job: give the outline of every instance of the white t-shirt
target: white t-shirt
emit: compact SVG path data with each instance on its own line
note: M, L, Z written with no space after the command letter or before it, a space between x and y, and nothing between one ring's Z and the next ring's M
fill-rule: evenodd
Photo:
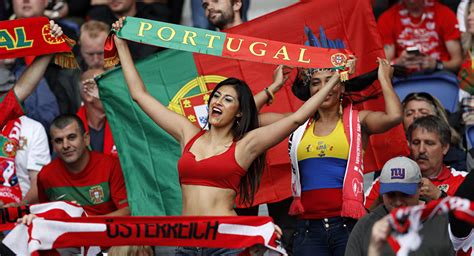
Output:
M20 147L15 158L16 166L16 171L22 193L23 198L30 189L30 180L28 170L38 171L39 172L43 166L47 164L51 161L48 140L44 127L38 122L25 116L20 117L21 122L20 141Z

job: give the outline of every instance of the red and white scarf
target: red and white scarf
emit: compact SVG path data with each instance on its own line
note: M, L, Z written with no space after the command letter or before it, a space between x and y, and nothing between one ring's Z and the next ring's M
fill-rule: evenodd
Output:
M16 154L20 147L21 121L19 118L9 121L3 128L0 135L0 144L1 148L0 155L0 199L5 203L20 202L22 199L22 194L16 171L16 167L15 160Z
M343 110L343 118L344 130L350 146L343 186L343 199L341 216L359 219L367 213L363 204L364 197L363 182L363 172L362 145L361 128L359 120L358 111L353 109L351 103ZM311 124L312 120L310 119L296 130L289 138L289 152L291 161L292 173L292 192L294 199L290 207L289 215L299 215L304 213L304 208L301 202L301 185L299 168L297 156L297 150L304 133Z
M74 217L87 217L86 213L82 207L73 203L62 201L53 202L33 205L29 206L29 211L41 218L51 218L68 219ZM31 228L21 224L18 224L7 236L3 241L3 243L18 255L59 255L59 253L55 250L42 251L41 253L37 252L28 252L27 247L28 244L35 241L30 240L29 232L31 232ZM86 247L76 246L81 248L85 255L96 255L101 251L99 247ZM24 211L19 215L23 216Z
M18 224L15 228L3 241L12 251L19 255L27 255L36 254L40 251L58 248L66 248L86 246L97 246L106 247L122 245L149 245L172 246L192 246L216 248L247 248L259 244L269 248L272 255L286 255L285 250L276 242L275 227L270 217L195 217L191 216L161 217L88 217L70 218L74 216L84 216L79 212L71 213L71 205L55 205L43 204L43 215L38 214L39 210L34 212L41 216L46 217L48 211L56 210L56 216L48 215L48 219L42 218L35 218L30 226ZM31 206L32 213L34 207L40 206ZM90 248L88 253L92 255ZM65 204L65 202L54 202Z
M398 256L407 255L411 251L416 251L419 247L421 245L422 239L419 234L419 232L422 227L422 222L430 219L437 215L453 212L455 217L474 225L474 203L468 200L457 197L448 197L436 200L424 205L420 205L395 209L390 214L389 221L393 231L388 239L388 243L397 254Z

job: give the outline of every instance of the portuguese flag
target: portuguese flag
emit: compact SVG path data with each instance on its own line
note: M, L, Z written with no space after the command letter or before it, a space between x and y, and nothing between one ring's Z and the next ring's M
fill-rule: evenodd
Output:
M128 199L133 215L179 215L181 211L181 193L178 180L177 161L181 154L179 144L155 124L130 98L121 70L117 68L106 73L98 80L100 93L118 150L128 192ZM381 40L377 32L375 22L369 0L346 1L342 0L328 1L303 1L225 31L233 34L303 45L306 41L305 26L313 32L320 47L344 47L354 53L358 59L357 76L377 68L376 58L384 55ZM272 83L272 76L275 65L233 59L176 50L166 50L135 63L138 70L150 93L169 108L186 116L197 125L202 124L206 117L208 93L219 82L229 77L236 77L244 80L251 86L253 93L258 93ZM270 150L267 155L267 166L255 204L280 201L291 196L291 174L286 140ZM374 155L369 149L366 153L366 171L381 168L387 159L404 153L404 149L387 147L388 135L392 144L406 145L403 130L399 127L387 135L382 135L382 144L383 150ZM291 93L291 80L277 95L274 104L264 107L262 112L287 112L294 111L303 103ZM379 110L384 108L383 99L379 97L359 105L358 107ZM380 87L375 85L368 88L363 94L380 92Z

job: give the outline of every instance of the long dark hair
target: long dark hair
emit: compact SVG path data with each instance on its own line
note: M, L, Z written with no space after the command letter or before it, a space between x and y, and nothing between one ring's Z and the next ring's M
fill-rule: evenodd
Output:
M258 111L251 91L248 85L242 80L235 78L229 78L216 85L210 95L211 100L218 89L223 86L230 86L234 88L237 93L237 96L239 104L239 110L242 114L241 116L236 118L232 127L232 132L234 137L234 141L238 141L244 137L246 133L259 127ZM254 160L248 169L246 174L242 178L239 186L240 188L238 193L241 204L249 205L253 204L254 197L259 185L265 163L265 154L263 153ZM211 129L211 125L209 123L209 129ZM208 104L209 107L210 100Z

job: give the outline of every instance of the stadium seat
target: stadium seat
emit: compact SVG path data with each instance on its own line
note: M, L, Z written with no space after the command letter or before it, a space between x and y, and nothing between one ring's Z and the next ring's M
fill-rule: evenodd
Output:
M459 89L456 75L450 72L439 72L427 75L411 75L406 78L394 77L393 82L394 89L402 101L408 94L416 92L426 92L438 98L447 111L452 113L458 111L459 101Z

